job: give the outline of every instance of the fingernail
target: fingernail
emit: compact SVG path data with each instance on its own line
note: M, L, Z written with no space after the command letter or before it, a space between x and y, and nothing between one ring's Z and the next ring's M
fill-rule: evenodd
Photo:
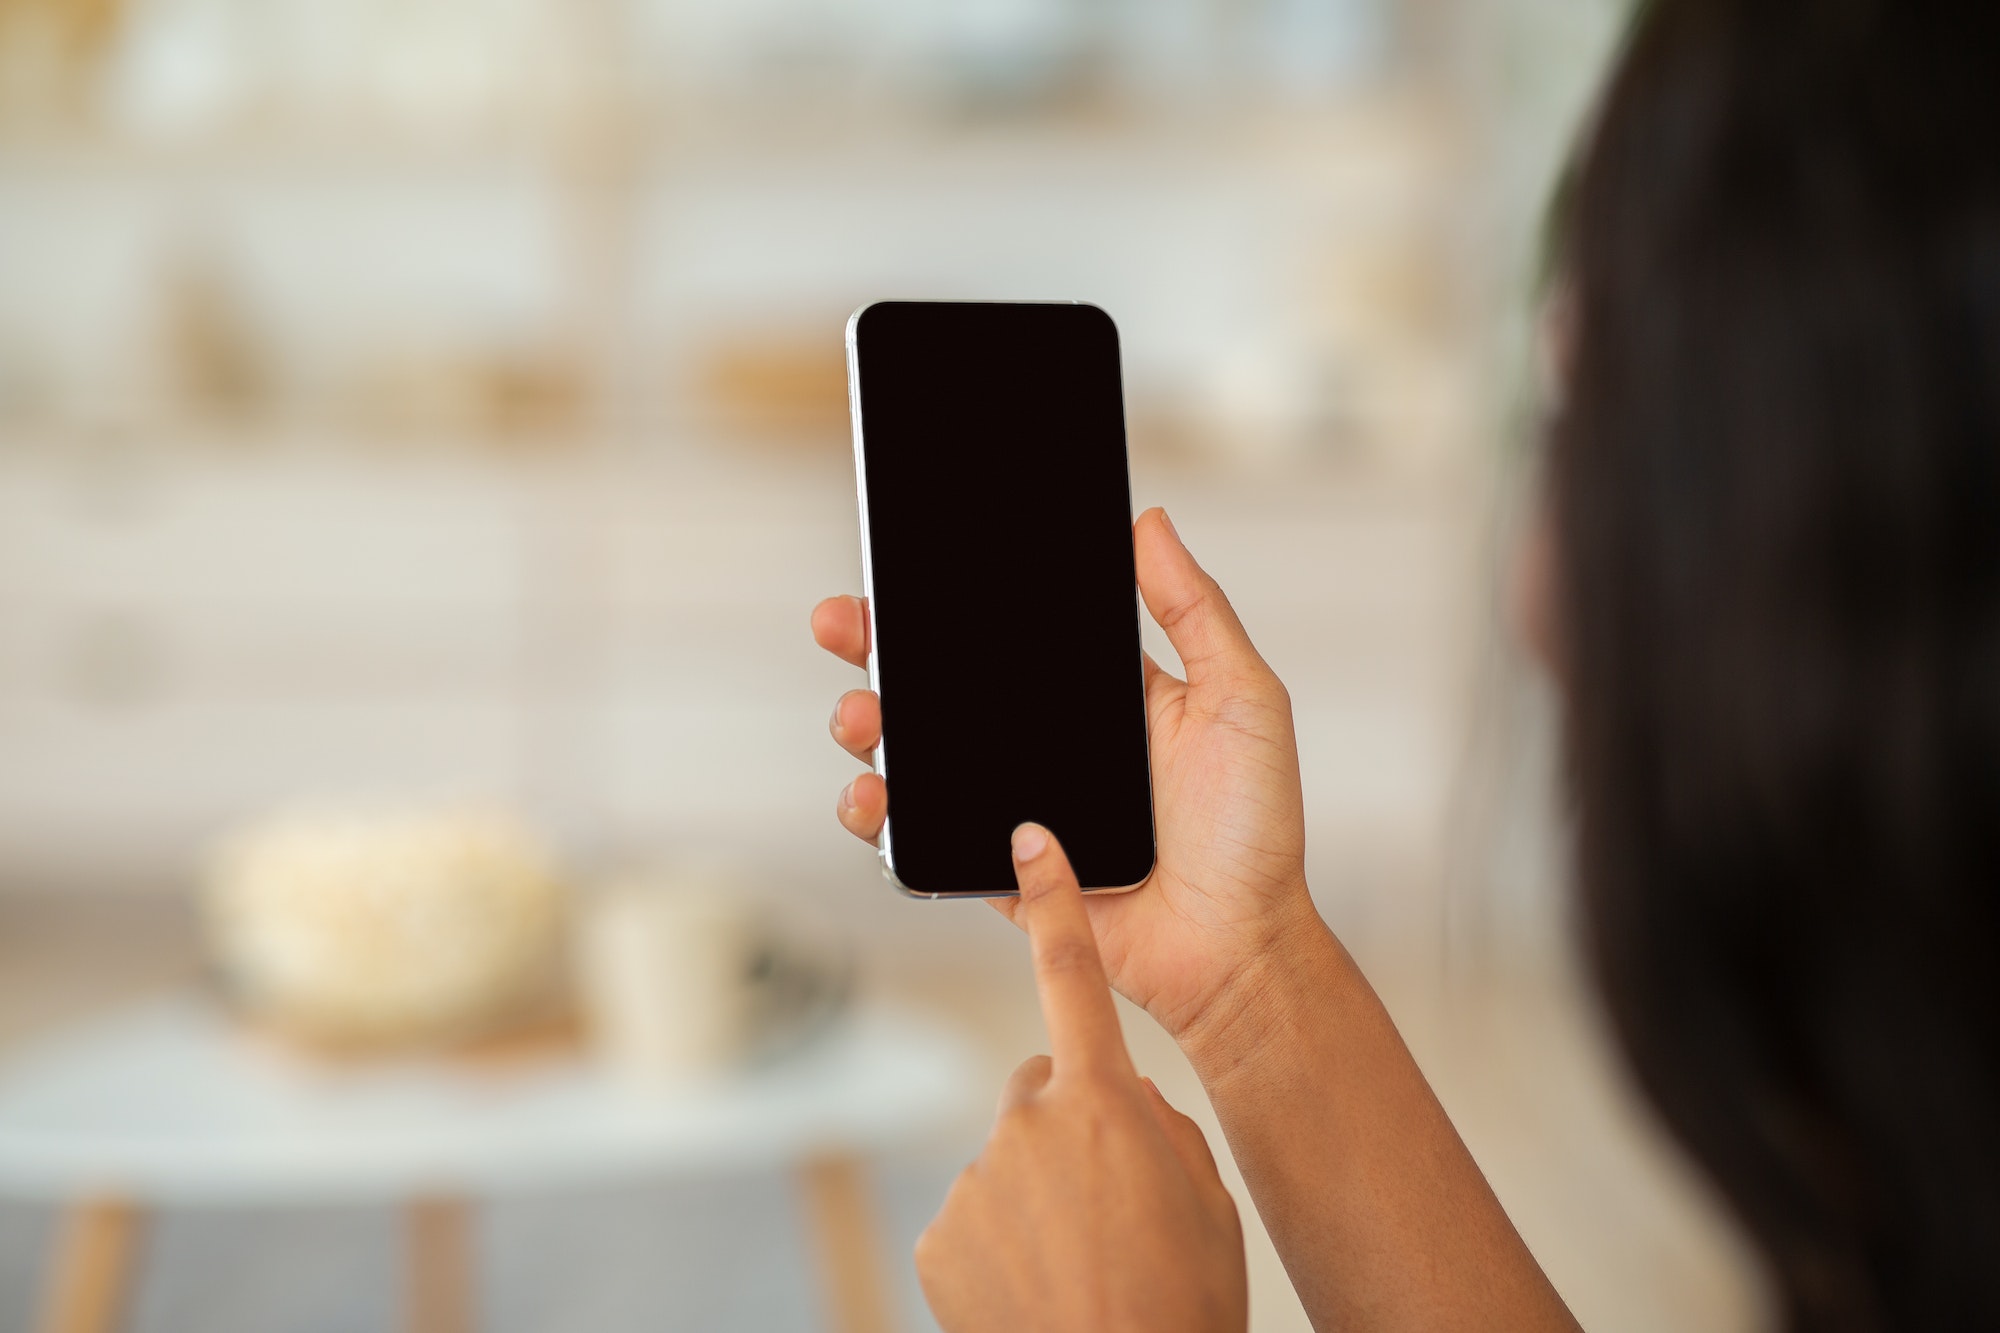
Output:
M1170 533L1179 544L1186 545L1181 540L1170 515L1162 508L1161 513L1163 522Z
M839 800L839 807L844 812L854 809L853 782L851 782L842 789Z
M840 717L841 707L846 696L842 695L837 699L831 714L830 725L830 730L836 733L842 729Z
M1161 1095L1155 1081L1149 1076L1141 1076L1140 1081L1156 1096Z
M1041 855L1048 845L1048 834L1042 827L1033 823L1023 823L1014 830L1012 837L1012 850L1017 861L1028 862Z

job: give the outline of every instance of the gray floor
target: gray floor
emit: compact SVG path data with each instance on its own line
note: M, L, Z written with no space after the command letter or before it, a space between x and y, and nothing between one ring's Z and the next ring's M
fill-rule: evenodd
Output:
M482 1333L629 1333L658 1330L774 1333L823 1327L801 1208L787 1177L770 1174L677 1181L665 1185L494 1202L480 1208L478 1239ZM396 1217L386 1209L173 1211L158 1217L148 1234L129 1333L369 1333L398 1327L401 1277ZM883 1163L874 1172L877 1202L896 1275L904 1329L933 1330L909 1265L910 1246L942 1196L958 1164L943 1161ZM0 1200L0 1330L29 1328L54 1227L46 1207Z

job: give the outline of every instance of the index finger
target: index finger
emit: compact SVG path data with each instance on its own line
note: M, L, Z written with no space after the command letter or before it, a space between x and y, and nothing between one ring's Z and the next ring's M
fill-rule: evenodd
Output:
M1016 918L1029 934L1039 996L1050 1038L1055 1078L1093 1073L1134 1075L1079 884L1062 848L1044 827L1026 822L1014 831L1012 843L1020 896Z

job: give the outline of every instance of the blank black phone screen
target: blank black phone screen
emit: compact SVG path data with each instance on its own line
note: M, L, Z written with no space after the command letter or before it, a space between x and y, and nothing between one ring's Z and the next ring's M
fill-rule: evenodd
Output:
M889 790L884 865L901 888L924 895L1003 894L1015 891L1009 835L1021 821L1039 821L1057 834L1085 888L1127 887L1146 879L1154 863L1154 838L1118 337L1109 315L1085 304L883 302L858 313L851 336L875 679L882 701L883 735L876 762Z

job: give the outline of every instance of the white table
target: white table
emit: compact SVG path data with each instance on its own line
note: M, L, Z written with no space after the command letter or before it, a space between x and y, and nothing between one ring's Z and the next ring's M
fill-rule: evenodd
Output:
M204 998L183 996L143 1005L20 1051L0 1067L0 1192L51 1199L69 1210L43 1314L46 1333L107 1333L119 1323L145 1213L150 1207L389 1202L408 1209L410 1327L423 1333L463 1333L472 1326L466 1199L548 1187L738 1166L784 1166L800 1174L834 1325L845 1333L871 1333L890 1324L880 1252L860 1170L863 1157L960 1122L985 1100L976 1058L950 1030L906 1013L864 1007L791 1056L731 1076L647 1090L611 1079L575 1054L481 1068L428 1061L359 1065L317 1064L251 1038Z

